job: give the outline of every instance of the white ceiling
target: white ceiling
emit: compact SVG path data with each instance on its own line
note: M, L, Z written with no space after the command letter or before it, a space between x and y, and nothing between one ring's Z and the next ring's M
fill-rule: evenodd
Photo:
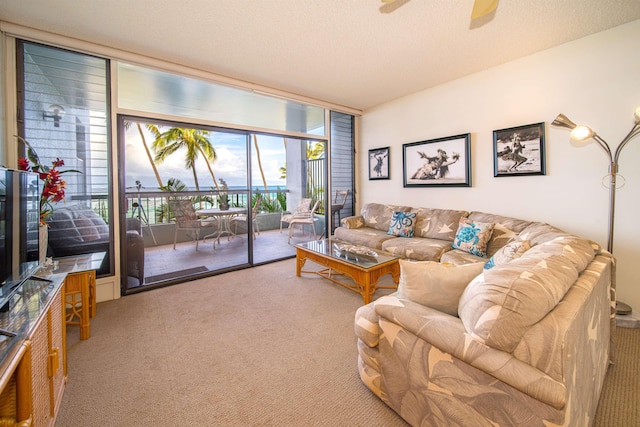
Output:
M472 24L469 20L474 0L398 0L402 5L390 13L381 13L381 0L1 0L0 5L0 20L6 21L153 57L261 85L357 109L365 110L393 99L640 18L640 0L502 0L494 14Z

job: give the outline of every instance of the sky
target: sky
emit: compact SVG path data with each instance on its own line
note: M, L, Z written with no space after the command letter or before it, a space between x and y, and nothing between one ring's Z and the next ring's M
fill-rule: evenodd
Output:
M246 186L247 178L246 139L245 135L231 133L211 132L208 136L217 154L217 160L211 164L217 180L224 179L229 187ZM146 191L153 191L159 187L143 145L137 126L133 125L126 130L125 140L126 156L126 188L135 187L138 179ZM286 181L280 178L280 169L285 163L285 148L283 138L269 136L257 135L263 169L269 186L286 186ZM190 188L195 186L192 171L185 169L184 162L185 150L179 150L163 163L156 165L164 185L169 178L178 178ZM200 158L196 163L200 189L205 190L214 187L213 180L204 161ZM259 170L252 139L251 142L253 159L252 182L253 187L264 185ZM150 149L154 138L142 125L147 143ZM161 132L169 128L160 128Z

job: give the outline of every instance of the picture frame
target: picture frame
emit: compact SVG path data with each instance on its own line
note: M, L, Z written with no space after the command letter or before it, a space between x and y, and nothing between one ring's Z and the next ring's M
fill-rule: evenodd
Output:
M404 144L403 145L403 187L471 187L470 133Z
M369 150L369 180L386 180L390 179L390 164L389 159L390 151L390 147L383 147Z
M522 126L508 128L493 131L493 145L494 177L537 175L546 175L545 146L545 128L544 123L535 123Z

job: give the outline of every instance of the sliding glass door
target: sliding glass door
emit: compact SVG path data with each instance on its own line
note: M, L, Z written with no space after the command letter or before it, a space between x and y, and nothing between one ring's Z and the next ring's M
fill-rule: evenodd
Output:
M180 123L154 121L129 117L119 117L123 172L121 176L121 240L123 291L128 293L151 287L162 286L212 274L248 264L251 243L246 240L252 225L248 221L251 194L248 190L248 135L244 132L224 131Z
M324 237L326 233L326 166L325 142L170 122L122 116L119 120L121 163L120 185L121 271L123 293L130 293L216 274L240 267L264 263L295 256L295 244ZM304 198L309 200L310 221L290 229L290 223L284 220L286 214L294 210Z

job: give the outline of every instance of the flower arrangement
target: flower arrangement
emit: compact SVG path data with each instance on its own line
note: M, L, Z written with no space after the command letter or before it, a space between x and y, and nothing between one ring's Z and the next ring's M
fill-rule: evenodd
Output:
M51 167L41 164L38 156L36 152L28 142L22 138L17 138L27 146L27 158L18 158L18 166L20 170L34 172L38 173L40 179L43 183L43 187L40 199L40 223L46 226L48 217L53 214L54 210L53 203L59 202L65 200L65 195L66 181L62 179L61 174L71 172L76 172L80 173L80 171L71 169L62 171L58 169L64 165L64 160L57 158L53 160Z

